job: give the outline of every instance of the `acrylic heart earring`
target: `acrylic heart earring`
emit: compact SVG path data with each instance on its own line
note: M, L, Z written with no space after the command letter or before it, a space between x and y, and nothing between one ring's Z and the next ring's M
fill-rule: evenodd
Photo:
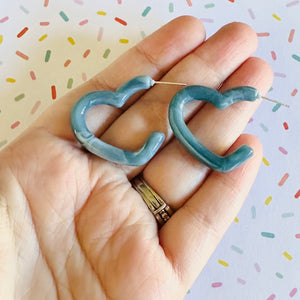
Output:
M117 107L122 107L131 95L143 89L148 89L156 83L150 76L138 76L127 82L114 92L110 91L100 91L92 92L83 96L74 106L71 113L71 125L74 133L79 142L90 152L106 160L120 164L126 165L137 166L145 164L153 157L160 147L163 142L165 137L163 133L159 132L153 132L143 146L136 152L121 149L108 144L95 137L93 133L88 128L86 124L86 113L91 108L98 105L105 104Z
M94 136L87 127L85 117L88 110L94 106L104 104L111 105L117 107L122 107L131 95L143 89L148 89L156 83L164 84L187 85L183 83L166 82L154 81L150 76L139 76L132 79L127 82L114 92L108 91L97 91L84 95L73 107L71 115L71 125L74 133L79 142L88 150L92 153L106 160L121 164L128 165L137 166L145 164L154 156L164 141L164 134L160 132L153 132L141 149L135 152L122 149L115 147L104 142ZM219 109L224 109L234 103L241 101L254 101L260 97L286 106L285 104L260 96L258 91L254 87L243 86L234 88L221 93L213 89L198 85L187 86L176 93L171 102L169 108L169 121L174 134L185 148L195 157L204 164L211 168L220 172L227 172L236 168L249 159L253 154L253 149L246 145L242 146L234 152L224 157L219 156L208 149L199 141L195 137L186 126L183 119L183 112L185 104L193 100L199 100L209 102Z
M202 86L197 85L193 86L188 86L179 91L173 98L169 107L169 121L174 134L185 148L196 158L204 164L211 168L220 172L227 172L236 168L248 160L253 154L253 149L245 144L232 153L224 157L217 155L208 149L199 141L198 141L185 124L183 117L184 106L189 102L195 100L199 100L209 102L219 109L224 109L236 102L241 101L254 101L260 97L259 93L255 88L246 86L234 88L221 93L215 90Z

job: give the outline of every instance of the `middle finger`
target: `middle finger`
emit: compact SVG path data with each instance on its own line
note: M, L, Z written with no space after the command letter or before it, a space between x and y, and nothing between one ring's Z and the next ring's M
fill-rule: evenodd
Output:
M161 79L161 81L184 82L188 84L199 84L213 88L216 88L255 51L257 43L256 33L247 25L240 23L231 23L222 28L204 43L178 63ZM144 141L145 137L149 136L153 131L159 131L165 133L166 137L165 145L172 136L172 132L168 122L168 107L172 98L179 88L172 86L167 86L157 85L150 90L115 121L103 135L101 139L106 142L120 148L131 150L135 150L141 147ZM202 103L188 105L185 111L185 120L190 119L203 104ZM134 176L141 168L134 169L125 167L130 178Z

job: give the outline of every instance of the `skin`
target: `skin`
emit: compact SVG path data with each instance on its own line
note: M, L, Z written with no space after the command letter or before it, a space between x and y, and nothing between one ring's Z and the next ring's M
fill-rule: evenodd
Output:
M205 29L198 19L185 16L174 20L124 54L105 70L83 85L73 90L53 105L20 137L4 149L0 154L0 299L182 299L202 269L239 210L256 176L262 157L262 146L255 136L240 134L260 102L240 102L223 111L219 111L209 104L199 103L188 106L185 113L186 121L194 135L213 151L221 155L234 150L242 144L247 144L254 149L254 156L240 168L225 174L210 171L187 153L177 140L173 139L167 118L168 104L180 87L156 85L148 91L134 95L122 109L103 106L94 108L89 112L88 125L101 139L118 147L135 150L141 146L149 134L155 130L163 132L168 136L162 150L144 167L129 167L112 164L82 150L76 141L69 124L72 105L87 92L105 89L113 90L134 76L146 74L157 80L199 84L224 90L237 86L248 85L257 88L263 95L271 87L272 72L267 63L251 56L257 47L256 33L247 25L240 23L228 24L205 42ZM146 180L176 212L168 222L160 229L138 193L131 187L130 180L141 171Z

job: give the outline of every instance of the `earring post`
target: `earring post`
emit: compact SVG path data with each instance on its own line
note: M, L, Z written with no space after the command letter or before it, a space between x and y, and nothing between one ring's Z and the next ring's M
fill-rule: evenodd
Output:
M171 82L158 81L155 81L155 84L173 85L183 86L187 86L189 84L185 83ZM262 99L278 104L279 104L288 108L290 107L290 106L279 101L272 99L262 96L261 97Z
M174 85L187 86L187 84L185 83L169 82L157 81L155 81L155 84L161 84L170 85Z
M261 98L268 101L278 104L279 104L288 108L291 106L288 105L283 103L276 100L272 99L262 96Z

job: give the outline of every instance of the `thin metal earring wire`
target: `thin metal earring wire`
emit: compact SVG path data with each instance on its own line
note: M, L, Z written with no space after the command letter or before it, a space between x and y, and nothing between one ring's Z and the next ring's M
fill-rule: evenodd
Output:
M155 84L161 84L170 85L187 86L187 84L185 83L169 82L155 81ZM280 104L281 105L289 108L290 106L286 104L273 99L272 99L262 96L261 98L268 101L278 104Z

